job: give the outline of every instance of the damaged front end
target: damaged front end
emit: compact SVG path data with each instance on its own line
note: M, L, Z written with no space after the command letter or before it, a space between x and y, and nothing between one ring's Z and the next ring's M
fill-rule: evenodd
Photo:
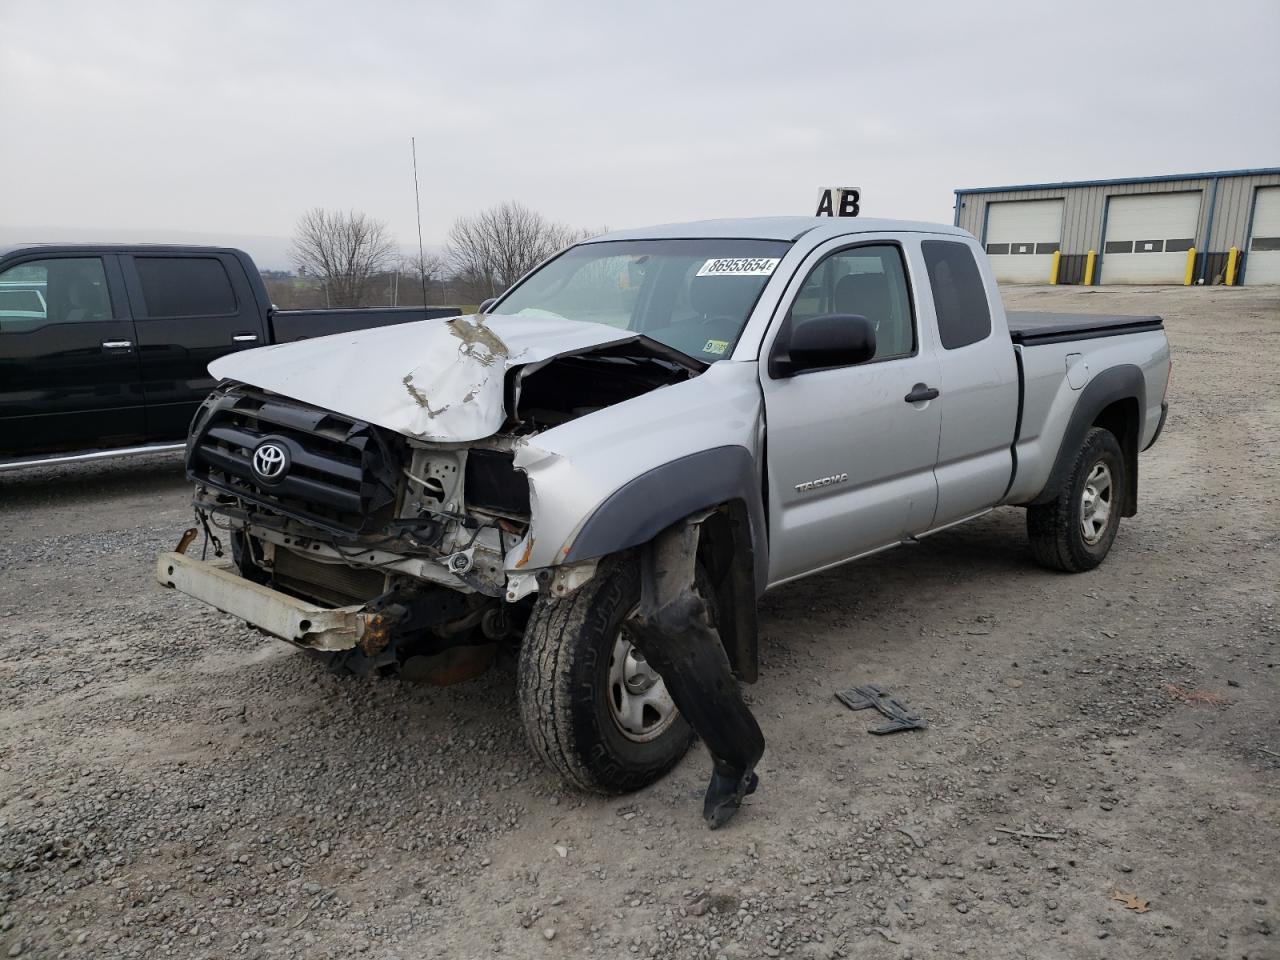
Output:
M308 389L284 393L307 358L297 357L275 377L249 353L237 365L219 361L214 373L233 377L208 398L195 418L187 449L187 471L196 484L194 505L201 523L244 581L285 598L265 614L260 596L250 605L227 599L227 585L216 575L202 580L183 562L161 579L300 647L324 652L337 665L356 672L397 671L437 683L467 678L485 667L502 642L519 636L535 592L567 593L591 577L596 562L533 567L538 530L538 500L520 458L529 459L532 439L548 430L653 390L689 379L706 366L620 330L621 338L548 356L530 347L514 349L479 318L457 318L441 326L452 341L454 360L436 379L425 379L430 362L392 379L399 391L398 405L388 408L384 379L368 389L373 370L351 387L351 401L318 405L294 394L318 394L315 385L334 372L311 370ZM295 608L298 603L358 618L329 631L301 630L297 624L321 620ZM162 557L158 575L173 566Z

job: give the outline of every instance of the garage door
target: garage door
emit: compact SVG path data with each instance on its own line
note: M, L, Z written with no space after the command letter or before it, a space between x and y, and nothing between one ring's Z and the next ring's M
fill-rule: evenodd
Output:
M1248 284L1280 284L1280 186L1257 189L1252 221L1252 233L1245 265L1244 282Z
M1202 194L1198 192L1109 197L1100 282L1112 284L1180 284L1184 282L1188 250L1194 246Z
M1059 250L1062 231L1063 200L995 202L988 207L986 246L997 280L1006 283L1048 283L1052 264L1052 254Z

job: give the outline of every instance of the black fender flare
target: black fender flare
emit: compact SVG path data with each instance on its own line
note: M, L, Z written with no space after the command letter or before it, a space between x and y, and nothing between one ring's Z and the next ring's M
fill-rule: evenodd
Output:
M749 450L739 445L726 445L691 454L653 468L623 485L602 502L585 522L564 556L564 564L597 558L646 543L668 527L698 511L739 499L745 506L751 534L756 596L763 595L768 579L768 534L758 465Z
M1145 376L1137 365L1121 364L1104 371L1092 379L1081 391L1071 415L1049 477L1041 491L1025 505L1049 504L1057 496L1086 434L1104 410L1117 401L1135 400L1138 408L1138 415L1131 440L1118 438L1125 453L1127 481L1125 516L1131 516L1136 511L1138 478L1137 469L1137 455L1142 426L1145 422L1146 400Z

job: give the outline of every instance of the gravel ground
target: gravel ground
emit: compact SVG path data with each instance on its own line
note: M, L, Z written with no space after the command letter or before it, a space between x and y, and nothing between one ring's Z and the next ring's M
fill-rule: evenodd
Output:
M530 757L517 722L511 664L449 689L330 677L312 660L154 584L150 562L188 526L187 485L172 457L0 476L0 956L17 957L752 957L1280 958L1280 679L1277 619L1280 444L1280 289L1100 290L1021 288L1006 293L1014 307L1165 315L1176 361L1166 435L1142 461L1142 505L1100 571L1054 576L1031 564L1020 510L1006 509L926 541L777 590L762 603L762 680L748 691L769 741L759 792L727 830L707 832L698 813L708 762L700 745L667 779L632 797L604 799L569 792ZM842 708L834 690L869 681L888 686L927 716L928 731L868 737L869 716ZM1117 891L1150 902L1144 913L1112 898Z

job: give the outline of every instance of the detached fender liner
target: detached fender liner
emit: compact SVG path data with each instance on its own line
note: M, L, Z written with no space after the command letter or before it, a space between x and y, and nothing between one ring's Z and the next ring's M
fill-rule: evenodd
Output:
M695 453L656 467L628 482L607 498L585 522L563 561L571 563L600 557L648 542L666 528L695 512L733 500L744 502L750 526L754 567L754 584L757 596L763 594L768 578L768 538L757 461L744 446L728 445Z
M1024 505L1040 505L1050 502L1056 497L1070 470L1085 435L1106 408L1119 401L1133 400L1139 408L1136 423L1132 424L1132 438L1118 437L1126 459L1127 487L1123 516L1132 516L1136 512L1138 483L1137 447L1145 417L1145 378L1140 368L1134 365L1122 364L1105 370L1087 384L1081 392L1067 426L1049 478L1042 491Z

